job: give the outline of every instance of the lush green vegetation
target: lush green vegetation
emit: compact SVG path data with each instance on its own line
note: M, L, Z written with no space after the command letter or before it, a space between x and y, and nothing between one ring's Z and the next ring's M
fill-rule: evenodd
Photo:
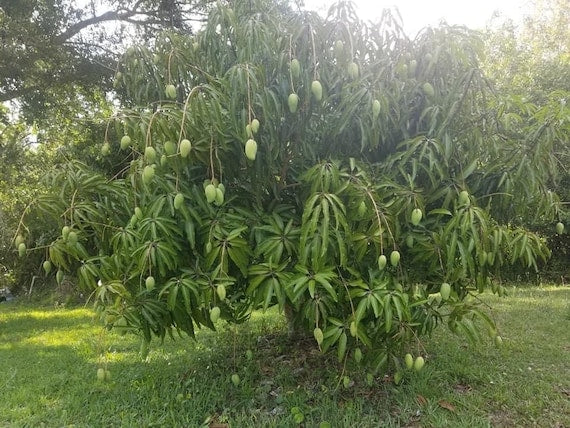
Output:
M482 40L468 29L447 26L423 31L411 41L389 12L377 24L365 24L345 1L333 6L326 18L267 0L252 3L216 4L197 35L165 33L151 45L129 47L115 74L117 86L129 96L125 107L109 118L100 153L111 162L107 169L99 172L75 159L62 165L47 179L48 187L35 204L53 225L41 243L26 229L33 217L18 224L16 247L22 256L29 252L46 254L45 271L61 283L65 273L77 278L79 287L94 292L98 313L110 327L140 332L148 344L153 337L162 338L174 328L192 335L199 326L211 326L219 317L240 324L252 310L277 304L290 315L291 328L312 333L323 350L335 352L339 360L362 357L374 371L403 362L402 346L430 333L440 322L475 339L475 318L485 321L495 331L494 322L471 296L487 289L502 293L498 275L505 264L537 269L550 253L543 239L527 227L530 217L554 223L562 210L558 195L548 187L566 173L556 146L568 134L570 110L554 92L544 105L537 106L493 91L480 65Z
M360 371L349 363L345 369L336 360L320 353L311 338L292 347L284 331L285 321L275 310L255 314L251 322L237 327L218 322L219 335L206 329L198 333L196 342L189 339L166 340L164 346L152 348L144 362L139 355L140 339L130 335L120 336L93 322L93 311L81 308L67 309L13 303L0 306L0 424L14 426L106 426L122 424L144 426L198 426L216 421L234 426L294 426L297 408L309 427L328 421L333 426L398 426L407 425L469 427L486 426L567 426L570 422L570 373L567 369L570 288L547 286L543 287L508 288L509 296L502 299L486 293L482 298L501 327L503 346L496 348L490 339L484 339L481 346L474 346L439 329L425 344L426 368L418 374L407 372L400 386L393 385L392 373L379 373L369 386ZM113 376L110 381L97 381L96 374L98 367L107 367ZM242 381L237 387L229 380L232 373L238 373ZM351 377L349 387L345 388L340 380L343 375ZM247 358L247 350L252 350L252 359Z
M378 23L363 23L347 2L337 3L326 18L282 0L164 2L104 1L113 11L100 15L75 7L75 2L37 0L0 7L0 31L7 42L0 49L0 101L14 101L0 106L0 288L8 284L21 297L27 289L57 291L57 301L70 301L83 292L96 308L70 309L11 303L0 305L0 383L0 425L189 425L229 422L234 426L281 426L302 423L313 426L431 425L435 426L568 425L568 375L564 368L569 313L567 288L510 288L510 297L500 301L507 278L564 281L570 271L570 171L569 6L561 0L540 8L518 29L507 22L484 33L443 25L407 37L394 13L386 10ZM115 39L102 39L99 24L108 21L132 22L137 15L138 43L117 55L106 50ZM187 24L207 11L200 29Z

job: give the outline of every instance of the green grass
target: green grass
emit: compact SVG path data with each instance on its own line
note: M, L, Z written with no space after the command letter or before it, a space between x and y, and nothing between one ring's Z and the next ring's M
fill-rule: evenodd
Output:
M175 426L196 427L215 422L236 427L296 426L295 415L309 428L328 421L333 427L415 426L453 427L522 426L570 427L570 287L545 287L541 288L511 288L507 299L485 294L484 299L498 323L505 344L497 349L487 338L477 347L441 328L425 343L426 367L418 374L406 373L402 384L396 387L389 377L378 376L369 387L359 372L350 368L347 373L355 382L348 388L338 387L342 368L334 359L320 355L314 348L313 339L291 344L284 333L284 321L275 311L255 315L251 322L234 328L220 322L219 334L202 330L196 343L188 339L166 340L163 348L155 344L145 362L139 356L139 339L105 331L94 323L90 309L60 309L13 303L0 305L0 426ZM96 381L96 369L105 366L113 373L111 382ZM239 374L242 383L236 388L229 380L233 373ZM245 355L248 349L254 353L251 360Z

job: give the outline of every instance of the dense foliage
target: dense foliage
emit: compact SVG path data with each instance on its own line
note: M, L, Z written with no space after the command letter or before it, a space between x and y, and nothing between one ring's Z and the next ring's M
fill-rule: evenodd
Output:
M339 358L364 356L377 369L401 354L401 345L426 334L441 322L473 339L478 336L473 318L483 318L494 337L497 333L493 321L482 311L473 295L488 288L502 292L493 275L505 264L520 263L533 268L550 254L543 241L517 220L532 210L553 220L559 204L547 184L562 168L555 141L568 131L568 108L556 95L540 110L517 112L525 105L503 100L494 93L479 66L480 40L465 28L446 27L425 30L411 41L388 12L378 24L364 25L345 2L333 7L326 20L311 12L292 12L287 6L259 0L215 7L205 27L195 37L171 33L158 38L153 50L141 45L129 49L116 75L117 84L130 98L129 106L110 118L100 152L114 161L113 174L98 173L78 161L61 166L49 179L50 192L39 203L47 216L60 222L61 234L46 249L59 282L65 270L77 275L80 286L93 291L97 309L109 327L141 332L146 342L178 330L192 335L198 326L214 327L218 317L237 323L246 319L252 310L277 305L288 313L293 327L312 332L323 351L335 348Z

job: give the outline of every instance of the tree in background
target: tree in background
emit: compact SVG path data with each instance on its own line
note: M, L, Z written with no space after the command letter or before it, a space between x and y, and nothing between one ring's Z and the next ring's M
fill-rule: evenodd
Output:
M532 14L525 17L521 26L514 25L512 21L498 19L486 34L486 55L482 66L500 94L501 102L495 105L501 122L510 124L501 129L501 135L507 145L511 139L527 142L524 150L528 153L519 167L526 171L530 171L529 180L539 180L544 192L550 195L551 200L548 214L539 208L530 200L526 200L530 207L525 214L517 215L507 207L502 207L501 211L509 221L530 227L548 237L554 256L544 270L546 274L558 280L570 270L570 235L561 233L552 226L552 211L557 220L564 225L570 223L568 204L570 200L570 152L569 125L570 109L568 105L570 97L570 32L568 25L570 18L570 5L564 1L547 1L538 0L533 3L534 8ZM547 146L553 155L547 167L536 158L544 156L543 146ZM503 132L504 128L511 128L509 133ZM543 167L543 171L536 169L536 165ZM512 192L508 187L504 191Z
M208 1L184 2L157 0L107 0L103 2L89 2L85 8L72 1L57 1L31 0L5 3L0 9L0 102L19 99L25 113L29 108L36 115L48 104L68 99L72 100L77 92L94 90L110 89L117 62L121 54L116 48L123 45L123 39L134 33L142 39L149 39L164 29L170 28L186 33L191 32L190 22L201 20L207 7ZM108 23L115 23L114 27L104 26Z
M323 351L334 349L340 361L351 356L377 370L390 363L401 366L402 346L427 334L442 322L476 340L475 318L484 319L494 337L497 327L472 296L489 288L502 292L495 276L505 264L521 262L531 267L549 255L540 237L510 221L510 215L525 216L530 204L553 217L552 196L543 186L544 171L558 162L551 139L559 125L549 122L528 124L550 138L517 138L517 123L503 119L497 108L504 101L492 91L478 63L482 42L465 28L447 27L426 30L411 42L387 11L379 24L365 25L346 2L334 6L325 20L312 12L293 12L286 4L260 0L216 5L209 15L206 26L195 36L167 32L151 47L141 45L131 48L118 68L116 80L131 102L109 120L100 152L115 159L116 174L99 173L81 162L70 162L50 176L48 194L39 198L39 208L62 228L60 234L43 251L47 257L45 268L61 280L65 270L77 276L80 286L92 291L97 310L109 328L141 333L144 344L177 330L192 336L199 326L214 328L218 318L241 323L255 309L276 305L287 313L294 329L311 332ZM21 234L16 243L24 253L35 237Z

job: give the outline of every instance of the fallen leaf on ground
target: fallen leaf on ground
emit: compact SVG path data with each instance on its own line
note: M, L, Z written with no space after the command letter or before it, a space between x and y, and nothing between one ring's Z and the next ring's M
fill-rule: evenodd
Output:
M452 412L455 412L455 406L452 404L444 400L439 400L441 401L438 401L439 406L448 410Z
M417 398L418 404L419 402L420 406L424 406L427 405L427 401L425 397L421 395L418 394Z

